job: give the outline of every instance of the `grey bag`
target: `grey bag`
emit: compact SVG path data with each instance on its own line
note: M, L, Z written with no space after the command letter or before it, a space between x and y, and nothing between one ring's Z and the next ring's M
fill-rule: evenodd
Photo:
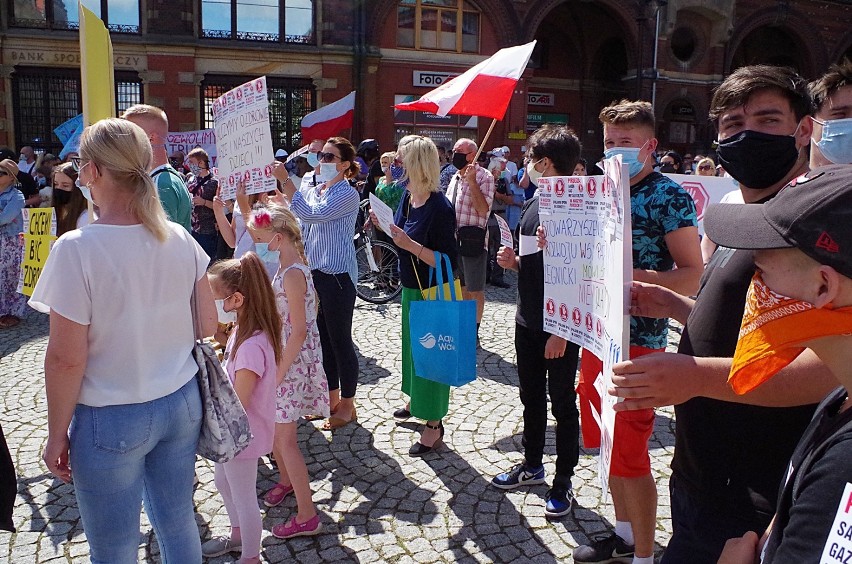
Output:
M203 413L200 434L196 453L214 462L223 463L231 460L248 447L253 437L246 413L228 377L211 345L200 340L197 313L197 298L193 290L192 303L192 311L196 341L192 353L199 369L196 376L201 397Z

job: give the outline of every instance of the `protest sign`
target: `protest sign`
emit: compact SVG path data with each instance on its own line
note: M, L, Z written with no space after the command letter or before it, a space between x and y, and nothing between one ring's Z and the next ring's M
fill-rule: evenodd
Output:
M599 463L599 478L603 488L607 492L615 423L614 398L605 392L611 385L612 365L626 358L629 341L629 317L627 313L632 269L632 247L628 173L619 156L604 161L604 175L585 177L543 177L538 182L539 194L540 222L545 231L547 242L544 252L544 330L586 348L603 361L604 369L595 382L601 397L601 414L594 414L601 428L601 445Z
M56 234L56 218L53 208L36 208L30 209L24 208L22 212L24 227L24 246L20 273L17 291L27 296L31 296L45 263Z
M77 130L84 125L83 118L83 114L79 114L74 117L64 122L54 129L54 133L63 145L67 143Z
M389 236L391 236L391 226L394 225L394 214L393 210L377 197L372 192L369 196L370 206L379 223L379 226L383 232Z
M739 190L739 184L732 178L694 175L672 174L664 174L669 178L683 187L692 197L695 203L700 234L703 236L703 218L707 208L711 204L719 203L725 195L733 190Z
M168 156L180 151L186 155L192 150L199 147L206 151L210 159L210 167L214 168L218 166L217 162L218 156L216 144L216 137L215 130L211 128L209 129L181 132L171 132L167 133L166 149Z
M217 152L217 165L220 181L220 196L223 200L234 199L238 182L244 182L246 194L252 194L275 190L277 186L276 180L272 175L272 163L274 159L269 119L269 107L266 80L265 75L230 90L214 101L212 108Z
M501 239L501 245L506 247L513 248L514 243L513 236L505 219L500 216L495 214L494 216L497 222L500 229Z

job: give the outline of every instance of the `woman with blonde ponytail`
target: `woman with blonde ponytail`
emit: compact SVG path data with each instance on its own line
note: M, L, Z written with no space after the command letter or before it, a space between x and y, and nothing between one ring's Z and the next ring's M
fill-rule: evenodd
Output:
M128 121L108 118L85 128L75 164L82 193L99 206L99 218L87 227L65 233L55 242L29 303L33 308L50 314L50 336L44 364L48 413L48 437L43 457L51 473L66 482L74 481L76 497L93 562L127 562L136 560L142 499L154 528L164 562L201 562L201 549L192 501L195 455L203 410L195 377L198 368L191 355L196 335L209 336L215 331L217 315L206 273L208 256L182 227L167 220L148 171L153 149L143 130ZM195 293L197 319L192 317L190 304Z

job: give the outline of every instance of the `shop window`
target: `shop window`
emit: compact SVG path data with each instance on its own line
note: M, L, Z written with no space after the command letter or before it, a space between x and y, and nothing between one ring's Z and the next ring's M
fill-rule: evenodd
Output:
M316 109L316 99L314 86L310 81L267 77L267 86L269 102L269 114L273 149L285 148L289 152L302 146L301 131L301 120L307 114ZM221 95L253 78L249 76L207 76L201 85L201 122L203 128L213 128L212 104Z
M480 11L470 2L463 0L401 0L397 8L397 46L407 48L472 53L479 53L480 23Z
M15 27L21 27L75 30L79 28L79 16L77 0L11 0L12 8L10 26ZM103 20L111 32L120 33L139 33L140 17L140 7L139 0L87 0L82 3Z
M80 73L78 69L65 69L17 67L12 77L13 109L15 128L15 142L16 148L27 145L56 154L62 149L62 144L53 132L56 127L82 112L82 99ZM115 72L116 116L131 105L142 102L142 83L136 72Z
M459 138L469 138L477 141L478 120L477 116L462 116L456 115L440 116L426 112L394 109L395 140L396 144L405 135L414 134L428 136L438 145L451 148ZM394 104L408 103L417 99L418 95L394 95Z
M203 37L257 41L295 43L313 43L314 16L313 9L313 0L201 0L201 24Z

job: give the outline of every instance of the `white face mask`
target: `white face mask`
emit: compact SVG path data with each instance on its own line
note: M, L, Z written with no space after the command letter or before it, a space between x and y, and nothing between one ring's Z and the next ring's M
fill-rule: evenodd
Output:
M320 163L319 172L316 176L317 183L322 183L330 181L338 175L337 165L334 163Z
M237 321L237 312L234 310L227 313L224 309L224 299L216 299L215 304L217 309L218 321L223 324L233 323Z
M534 162L529 162L526 170L528 175L530 179L533 183L537 184L539 179L542 177L543 173L536 170L534 167L544 159L539 160Z

